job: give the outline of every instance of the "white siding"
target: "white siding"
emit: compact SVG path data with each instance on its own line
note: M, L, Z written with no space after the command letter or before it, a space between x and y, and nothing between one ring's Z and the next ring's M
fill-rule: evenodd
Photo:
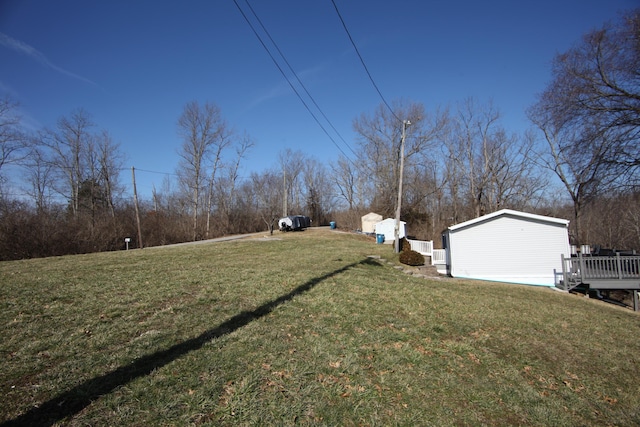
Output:
M452 277L458 277L536 285L551 286L555 285L554 269L561 271L561 254L569 255L567 223L552 221L545 221L538 218L524 217L507 214L490 217L485 221L475 221L468 226L461 225L449 230L449 260Z
M391 218L388 218L384 220L379 222L375 226L375 234L385 234L385 243L395 243L395 219ZM405 222L400 220L399 227L399 238L405 237Z

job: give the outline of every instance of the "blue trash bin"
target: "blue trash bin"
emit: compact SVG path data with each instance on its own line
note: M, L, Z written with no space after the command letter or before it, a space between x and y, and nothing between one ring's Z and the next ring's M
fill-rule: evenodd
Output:
M330 223L330 227L331 229L335 229L336 227L336 222L332 221Z
M385 235L383 234L377 234L376 237L377 244L383 244L385 240Z

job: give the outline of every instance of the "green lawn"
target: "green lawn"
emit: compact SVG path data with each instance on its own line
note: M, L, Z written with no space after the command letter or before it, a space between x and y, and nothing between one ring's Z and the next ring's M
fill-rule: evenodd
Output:
M629 310L580 297L533 287L444 279L425 279L407 275L385 262L371 259L367 255L380 255L389 260L397 259L389 245L376 245L372 238L309 228L306 232L279 234L267 238L0 263L1 345L0 385L2 389L0 420L8 425L148 426L153 425L362 425L366 426L463 425L597 425L640 426L640 315Z

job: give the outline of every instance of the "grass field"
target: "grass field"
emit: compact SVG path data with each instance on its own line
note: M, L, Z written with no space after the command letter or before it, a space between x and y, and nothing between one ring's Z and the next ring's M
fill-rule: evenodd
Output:
M427 279L410 276L368 255L397 259L388 245L376 245L372 239L328 230L311 229L267 238L0 263L1 345L0 385L2 389L0 421L4 425L142 426L157 425L361 425L365 426L466 425L640 426L640 316L632 311L580 297L533 287L444 279Z

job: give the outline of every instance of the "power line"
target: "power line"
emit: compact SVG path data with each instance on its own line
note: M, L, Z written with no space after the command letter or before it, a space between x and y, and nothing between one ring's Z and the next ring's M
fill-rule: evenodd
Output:
M387 108L388 108L392 115L400 122L402 121L395 113L388 103L375 82L365 62L356 45L336 4L335 0L331 0L336 12L349 39L359 59L365 70L365 71L378 94Z
M178 175L174 173L164 172L154 171L136 168L136 171L150 173L164 175L178 176ZM130 168L124 168L120 170L130 170Z
M262 38L253 25L236 0L233 0L236 6L260 43L285 79L305 108L327 136L336 147L345 157L351 161L346 154L329 133L317 117L310 108L293 84L271 52ZM288 63L281 52L277 47L276 43L269 37L288 66ZM245 1L254 14L258 22L261 22L247 1ZM330 122L323 113L323 115L329 124ZM314 101L314 103L319 110L322 111ZM268 34L266 30L263 25L264 32ZM312 99L307 90L307 93L312 100ZM303 88L305 86L300 83ZM353 151L350 146L349 147L353 153ZM297 76L292 70L293 74Z
M352 148L342 136L329 119L320 107L301 80L277 44L268 31L255 11L247 0L244 0L265 33L278 52L282 59L296 79L314 105L333 130L352 153L357 156L355 152Z

